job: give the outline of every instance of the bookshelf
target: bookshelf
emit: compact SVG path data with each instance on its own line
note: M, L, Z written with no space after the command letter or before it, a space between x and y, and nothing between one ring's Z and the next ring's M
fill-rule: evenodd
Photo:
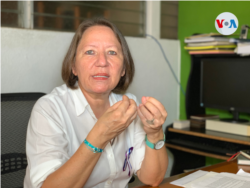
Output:
M201 60L204 58L232 58L236 60L236 62L238 58L249 58L249 56L243 57L236 54L192 54L191 57L191 68L188 80L185 99L186 105L186 113L187 119L190 119L190 116L195 115L206 114L205 108L200 107L200 78ZM174 154L174 163L171 175L172 176L183 172L184 169L193 169L205 166L206 161L206 157L210 157L218 159L227 160L230 156L223 155L213 152L207 152L189 147L171 143L167 141L165 146ZM175 129L170 126L168 126L165 133L167 139L171 139L177 137L181 135L188 135L194 137L203 138L209 140L213 140L226 142L232 144L239 145L246 148L246 149L250 149L250 137L231 134L213 131L205 130L196 130L188 128L184 129ZM203 142L206 143L206 141Z
M192 169L199 168L205 166L206 157L210 157L223 160L227 160L231 156L221 155L215 152L204 151L200 149L195 149L191 147L183 146L169 142L172 138L176 138L182 135L187 135L193 137L204 138L203 141L206 146L206 139L209 144L211 139L213 140L226 142L233 146L236 145L240 146L246 149L250 149L250 137L231 134L213 131L202 129L195 129L189 128L181 129L177 129L170 127L168 127L166 132L165 132L167 140L165 146L171 151L174 156L174 163L171 175L172 176L183 172L184 169Z

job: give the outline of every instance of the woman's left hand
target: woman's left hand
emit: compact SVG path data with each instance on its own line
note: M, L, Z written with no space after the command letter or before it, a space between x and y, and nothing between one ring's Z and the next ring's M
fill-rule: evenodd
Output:
M142 102L143 103L139 105L137 109L139 117L144 125L144 129L146 133L148 136L151 135L157 134L162 130L162 126L164 123L166 119L167 115L167 113L164 107L159 101L152 97L145 97L143 96L141 100Z

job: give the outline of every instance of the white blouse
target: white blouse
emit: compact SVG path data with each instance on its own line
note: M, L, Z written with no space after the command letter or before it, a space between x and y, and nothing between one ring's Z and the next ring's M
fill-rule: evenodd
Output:
M67 161L76 151L96 123L97 119L79 87L75 90L70 89L65 84L56 88L50 93L39 99L36 103L32 111L27 130L26 152L28 164L24 181L24 188L35 188L40 187L47 176L55 171ZM131 125L115 139L113 145L107 144L97 163L84 187L99 188L119 188L126 187L130 178L128 175L128 166L124 172L123 168L125 157L125 153L130 147L134 148L130 157L130 161L132 168L131 176L139 170L145 154L145 133L138 115ZM109 99L111 106L122 99L122 95L111 93ZM126 94L129 98L133 99L138 103L135 96L131 94Z

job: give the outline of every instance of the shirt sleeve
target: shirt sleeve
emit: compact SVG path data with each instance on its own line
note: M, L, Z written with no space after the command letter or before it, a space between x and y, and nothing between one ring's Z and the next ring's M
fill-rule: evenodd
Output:
M145 140L145 136L146 134L143 128L143 125L139 116L137 116L134 121L134 137L133 135L134 141L134 150L133 148L135 164L134 167L134 174L137 175L136 173L139 169L140 170L143 159L144 161L145 151L145 146L146 148ZM129 93L130 94L126 94L129 98L134 99L138 107L139 103L139 102L135 96Z
M31 183L34 188L40 187L49 174L55 171L61 166L69 159L68 150L68 139L65 137L67 136L63 127L60 119L57 113L56 106L52 102L45 98L41 98L35 105L32 111L27 130L26 146L26 150L29 172L30 170L30 179Z
M144 161L145 151L145 146L146 148L145 141L145 134L146 134L143 128L143 125L139 117L137 116L135 120L135 126L134 137L135 159L135 165L134 174L137 175L136 173L139 169L140 170L143 159Z

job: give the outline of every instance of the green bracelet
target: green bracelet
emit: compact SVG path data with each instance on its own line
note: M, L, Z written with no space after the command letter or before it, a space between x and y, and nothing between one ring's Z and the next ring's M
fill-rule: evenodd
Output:
M103 152L103 149L102 149L95 147L92 145L91 145L85 138L84 143L93 153L99 153Z

